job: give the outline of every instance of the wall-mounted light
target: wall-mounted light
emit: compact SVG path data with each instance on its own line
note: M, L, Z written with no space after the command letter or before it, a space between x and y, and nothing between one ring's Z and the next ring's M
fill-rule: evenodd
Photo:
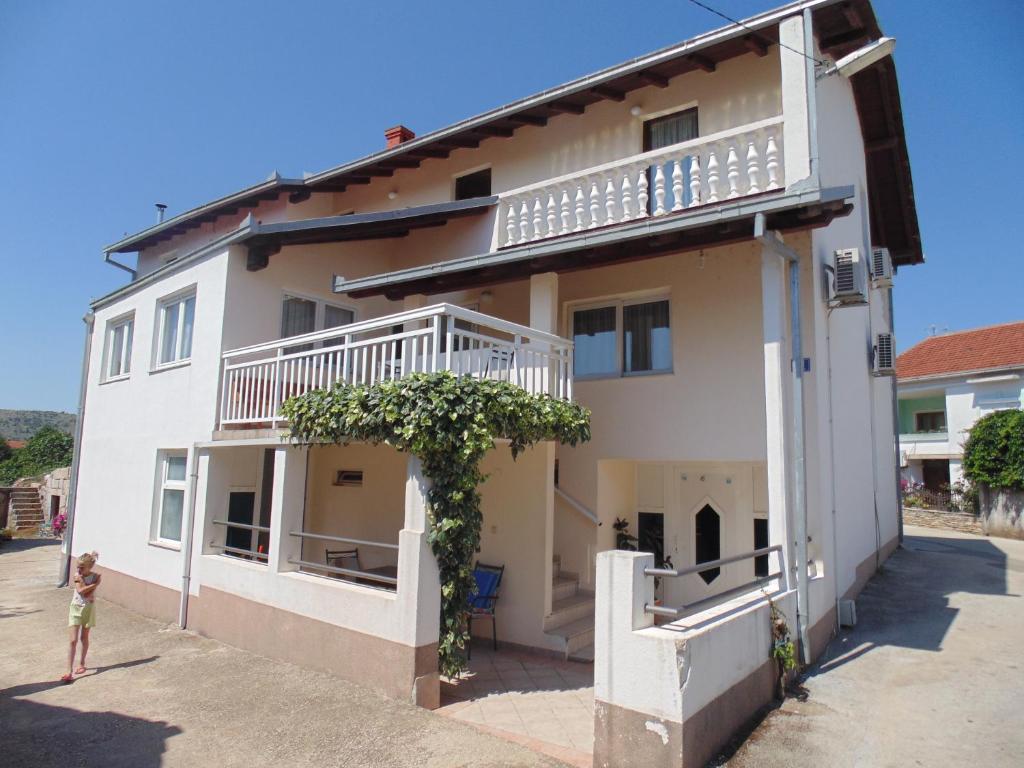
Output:
M481 304L491 304L494 298L491 290L485 290L480 293L479 299Z
M398 196L398 192L395 190L393 190L388 192L388 196L387 194L389 200L395 200Z
M630 114L634 117L640 117L643 113L643 108L639 105L634 105L630 110Z

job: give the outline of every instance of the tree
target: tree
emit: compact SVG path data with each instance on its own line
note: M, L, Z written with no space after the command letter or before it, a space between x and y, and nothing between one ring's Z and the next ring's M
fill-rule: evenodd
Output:
M0 434L0 463L7 461L11 457L13 450L6 441L7 440Z
M1024 410L1006 410L992 413L981 418L974 424L964 445L963 468L966 475L973 483L992 487L1024 490Z
M35 433L23 448L13 452L4 460L0 461L0 485L9 485L19 478L40 476L58 468L67 466L71 464L74 442L72 436L53 427L44 427Z

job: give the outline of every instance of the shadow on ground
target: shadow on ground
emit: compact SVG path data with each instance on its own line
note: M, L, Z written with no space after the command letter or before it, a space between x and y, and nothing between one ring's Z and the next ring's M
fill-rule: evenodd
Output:
M0 720L4 725L2 764L7 768L66 768L70 766L104 765L112 768L160 768L167 739L182 732L180 728L158 721L151 721L112 712L90 712L9 697L5 691L0 699Z

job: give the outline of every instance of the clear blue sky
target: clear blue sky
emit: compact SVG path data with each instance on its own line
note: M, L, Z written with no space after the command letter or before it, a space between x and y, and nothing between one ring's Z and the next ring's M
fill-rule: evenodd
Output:
M75 409L83 338L82 318L89 301L123 284L125 275L101 262L101 247L154 222L154 201L167 202L170 215L261 180L276 169L286 176L321 170L382 147L384 128L401 122L421 133L721 25L721 20L683 0L647 0L641 9L621 0L411 3L271 2L0 2L0 286L0 408ZM901 350L924 337L931 325L952 330L1024 318L1024 270L1017 228L1024 221L1018 196L1024 173L1024 47L1020 43L1024 4L1014 0L877 0L875 6L884 31L899 40L895 53L927 265L900 270L897 283L897 340ZM708 0L726 14L741 18L776 6L775 0Z

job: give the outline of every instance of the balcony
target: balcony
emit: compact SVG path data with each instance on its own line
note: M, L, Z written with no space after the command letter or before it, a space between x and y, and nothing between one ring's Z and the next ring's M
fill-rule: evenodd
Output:
M499 195L498 243L507 247L651 217L659 217L785 188L782 143L783 117L777 116L509 191Z
M284 421L279 408L286 399L342 382L365 385L401 378L415 372L451 371L457 375L513 382L534 394L570 400L572 387L572 343L560 337L446 303L229 351L222 354L220 427L276 427Z

